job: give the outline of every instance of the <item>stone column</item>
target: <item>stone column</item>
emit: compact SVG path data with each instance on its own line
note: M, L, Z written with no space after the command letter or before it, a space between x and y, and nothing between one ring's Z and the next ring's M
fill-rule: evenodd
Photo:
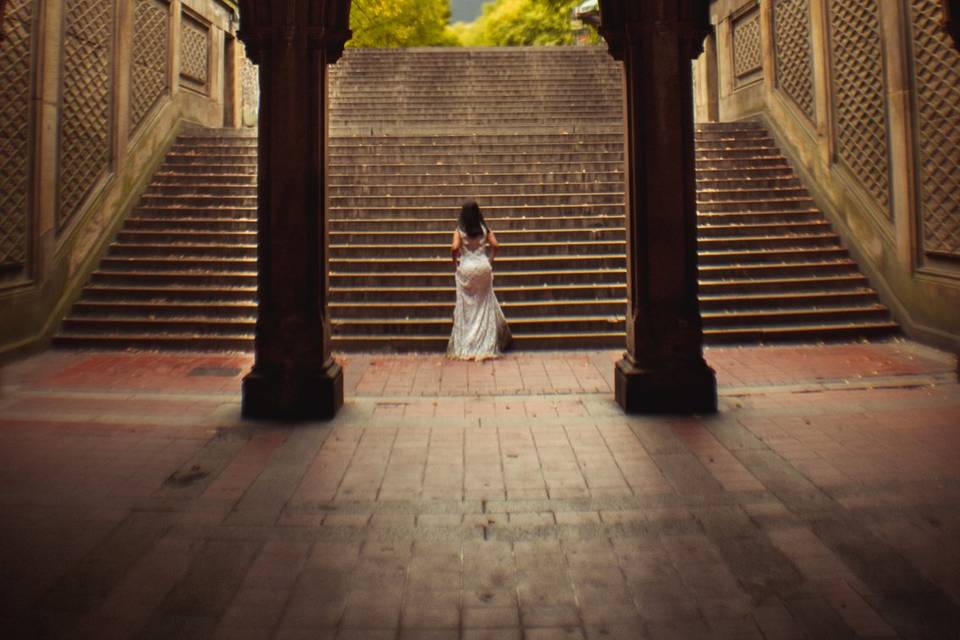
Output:
M625 79L628 211L626 224L628 272L627 354L615 366L615 398L626 412L663 413L703 413L716 411L716 376L702 356L702 328L698 299L698 270L691 60L697 56L710 27L705 19L701 22L683 14L690 3L648 3L622 25L619 42L611 42L612 53L623 60Z
M283 16L280 10L265 15L284 22L251 26L258 31L251 36L249 23L240 25L249 49L259 64L261 96L259 119L258 219L258 311L254 367L242 382L242 409L244 417L275 419L327 419L333 417L344 401L342 369L331 357L329 320L327 311L328 263L325 204L327 64L335 61L340 51L329 52L322 29L311 26L307 10L309 3L289 3L298 9ZM244 19L256 17L244 12Z
M719 98L717 56L715 37L711 33L704 42L704 53L697 59L696 70L696 116L698 122L714 123L719 121Z

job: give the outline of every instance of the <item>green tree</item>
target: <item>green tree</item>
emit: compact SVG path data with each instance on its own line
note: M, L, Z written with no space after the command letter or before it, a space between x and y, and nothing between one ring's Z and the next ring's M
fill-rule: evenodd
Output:
M464 45L471 46L573 45L575 37L571 24L572 10L581 0L494 0L485 4L481 16L472 23L458 23L452 28Z
M346 46L361 48L384 48L434 46L455 46L461 44L448 25L450 14L449 0L353 0L351 4L350 23L353 36Z

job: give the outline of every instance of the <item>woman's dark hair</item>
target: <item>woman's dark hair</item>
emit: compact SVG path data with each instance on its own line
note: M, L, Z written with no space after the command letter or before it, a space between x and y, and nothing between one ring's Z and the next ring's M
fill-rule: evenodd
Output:
M484 218L477 203L472 200L463 203L459 218L459 226L468 237L476 237L486 234L487 230Z

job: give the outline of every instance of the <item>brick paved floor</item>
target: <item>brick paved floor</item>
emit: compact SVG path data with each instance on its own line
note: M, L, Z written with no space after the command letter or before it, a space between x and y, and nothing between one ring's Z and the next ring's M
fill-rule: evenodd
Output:
M293 425L242 422L237 393L249 356L48 352L3 368L0 401L0 628L3 638L492 638L960 638L960 395L954 358L909 342L707 350L721 385L721 413L708 417L625 417L612 401L610 388L616 352L515 354L493 363L452 363L433 356L345 356L348 402L335 422Z

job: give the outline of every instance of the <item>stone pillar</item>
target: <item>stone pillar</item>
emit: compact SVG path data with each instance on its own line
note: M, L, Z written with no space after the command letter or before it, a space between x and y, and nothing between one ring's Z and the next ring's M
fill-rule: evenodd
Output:
M710 25L683 14L692 4L648 2L624 23L618 34L605 33L614 55L623 60L625 79L627 168L627 249L628 271L627 352L615 368L615 398L626 412L663 413L705 413L717 410L715 374L702 356L702 328L698 299L697 241L691 60L698 55Z
M704 53L697 59L695 88L696 94L696 116L698 122L714 123L719 121L719 97L717 55L715 37L711 33L704 42Z
M333 417L344 401L342 368L331 358L329 317L327 312L328 260L325 205L327 64L335 61L339 50L330 51L322 29L310 24L309 2L289 2L287 16L280 11L261 13L278 22L261 26L250 12L241 14L250 22L241 25L241 33L259 65L261 96L259 119L258 223L258 313L253 370L243 379L242 408L244 417L272 419L327 419Z

